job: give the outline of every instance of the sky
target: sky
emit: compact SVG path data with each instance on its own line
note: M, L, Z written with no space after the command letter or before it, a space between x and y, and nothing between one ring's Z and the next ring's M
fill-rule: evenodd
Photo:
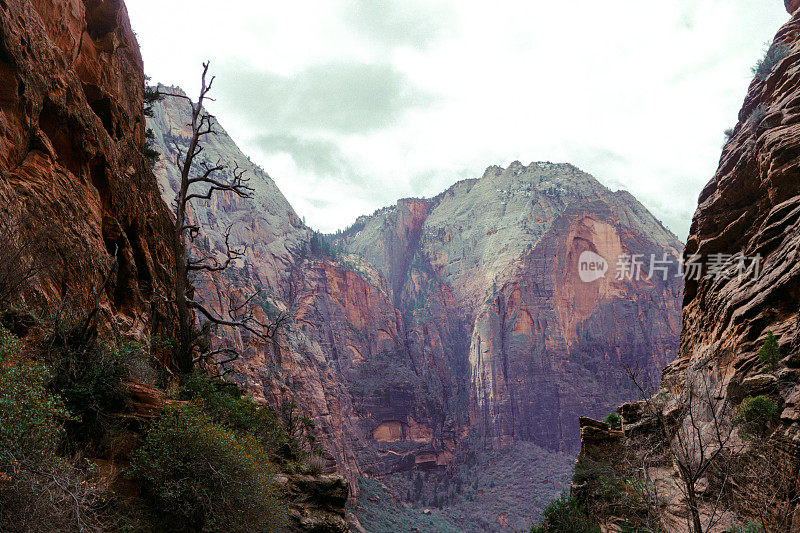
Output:
M313 227L329 233L404 197L435 196L460 179L481 177L486 166L541 161L572 163L613 189L627 189L684 241L701 191L716 171L726 128L733 126L752 77L750 70L788 16L781 0L671 0L667 2L573 0L569 2L530 0L261 0L128 0L127 7L141 46L146 72L153 80L197 93L202 61L209 60L216 79L210 109L244 152L266 169L298 213Z

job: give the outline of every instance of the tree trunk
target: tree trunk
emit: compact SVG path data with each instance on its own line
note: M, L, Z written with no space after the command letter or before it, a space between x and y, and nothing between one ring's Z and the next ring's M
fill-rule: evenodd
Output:
M691 514L692 522L692 527L693 533L703 533L702 524L700 519L694 483L692 482L687 482L686 485L689 504L689 510Z
M178 369L181 374L190 374L193 369L192 358L193 315L187 302L188 276L186 258L185 234L183 228L185 221L184 200L186 193L183 186L178 199L178 208L176 212L176 225L173 245L176 267L175 290L175 298L179 323L179 342L176 357Z

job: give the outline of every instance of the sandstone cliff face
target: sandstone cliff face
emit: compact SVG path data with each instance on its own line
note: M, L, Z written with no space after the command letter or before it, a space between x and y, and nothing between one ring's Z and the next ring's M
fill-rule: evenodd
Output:
M204 150L208 157L249 168L256 201L226 198L214 204L193 203L193 217L201 226L199 246L223 250L225 228L233 224L234 243L247 247L243 261L228 273L196 283L201 296L212 303L220 290L265 291L267 307L290 311L294 322L269 346L235 335L229 341L243 348L244 356L235 363L235 380L274 403L291 397L319 423L321 441L356 493L358 476L447 467L452 463L459 447L472 434L484 445L500 448L518 441L532 442L553 451L578 448L577 414L605 415L619 402L636 397L619 377L620 360L655 371L672 359L677 348L681 281L675 275L675 262L666 280L616 280L617 255L639 253L647 264L650 255L679 257L683 245L627 193L612 193L590 176L569 165L513 163L509 168L491 167L481 179L463 180L433 199L406 199L358 220L348 231L327 238L338 251L335 255L314 254L308 245L311 236L266 173L253 166L223 132ZM157 168L165 201L170 201L177 176L171 142L185 143L185 103L167 98L156 106L156 115L150 122L164 157ZM605 258L610 272L598 281L584 283L577 277L578 257L587 249Z
M772 443L784 454L780 467L796 477L800 463L799 388L800 340L797 299L800 292L800 268L797 261L800 230L800 106L800 17L796 2L785 1L792 19L778 31L774 43L786 46L786 53L768 75L758 76L751 83L731 139L725 144L717 172L701 193L685 251L686 259L696 255L700 264L721 263L721 274L705 268L698 279L687 279L684 297L682 329L679 355L663 372L661 396L666 402L662 410L666 420L687 408L686 393L692 382L710 383L718 393L717 416L725 409L734 410L746 396L766 394L781 407L780 421L772 434ZM586 421L583 425L585 453L595 457L609 454L609 450L634 450L660 435L661 430L653 416L642 416L645 407L641 404L625 404L619 409L627 425L625 439L597 437L596 423ZM783 360L773 373L760 362L758 354L768 331L773 331L780 343ZM685 529L686 501L679 496L665 512L665 520L676 529ZM655 483L675 481L679 478L667 455L655 478ZM781 494L771 505L776 508L789 502L789 515L797 514L796 501L791 501L794 488ZM738 499L752 499L755 487L752 480L737 484ZM741 259L749 267L753 258L759 258L759 274L738 275ZM703 433L716 427L707 408L699 422ZM800 528L796 518L783 526L793 531ZM742 446L735 430L733 443ZM741 520L758 519L745 513Z
M787 55L764 80L755 79L750 86L733 136L724 148L716 174L702 191L685 252L706 258L715 254L725 254L727 275L720 277L708 272L696 281L688 281L684 298L683 330L679 357L665 371L665 380L679 390L683 373L687 368L706 364L722 383L728 400L735 404L752 391L753 377L764 373L764 369L757 358L767 331L773 331L779 340L786 368L778 372L778 383L770 390L787 403L782 416L787 442L794 442L799 433L795 423L800 417L794 409L797 395L796 355L800 348L797 297L800 286L800 268L797 261L798 237L800 226L800 165L797 152L800 141L800 109L797 104L800 86L800 14L796 14L778 33L774 41L788 46ZM761 256L759 276L736 276L736 269L739 258Z
M461 182L430 202L406 200L359 221L359 231L342 236L347 250L368 255L385 276L399 277L391 268L406 268L399 302L410 340L430 338L432 342L412 342L408 345L414 361L441 361L443 404L456 409L445 421L462 429L472 428L490 444L504 446L516 440L531 441L553 450L575 450L579 438L574 422L579 412L605 413L614 406L613 398L634 397L620 376L620 360L653 369L670 360L677 348L681 284L674 267L665 280L615 280L617 256L627 254L679 256L682 245L627 193L611 193L590 176L570 166L538 163L526 167L517 162L506 169L491 166L481 179ZM577 263L581 252L588 250L602 255L610 265L607 276L588 284L578 279ZM429 212L422 222L412 214ZM469 403L466 419L458 412ZM468 378L468 391L459 385Z
M12 228L13 238L36 243L26 260L48 266L24 294L22 303L42 310L68 299L86 306L112 270L115 254L119 265L99 298L105 330L146 339L151 331L168 325L168 311L156 304L155 292L168 296L173 268L166 243L171 223L148 164L139 151L145 139L142 94L144 79L138 46L121 0L94 1L64 0L57 1L11 0L0 2L0 215Z
M687 282L684 300L684 317L680 356L666 371L666 376L676 376L690 364L705 359L712 360L722 373L731 399L741 398L740 385L745 378L759 372L757 352L768 329L775 332L785 354L794 354L800 347L797 300L800 271L796 259L800 190L798 157L800 113L796 100L800 90L800 18L796 15L777 34L775 42L788 45L788 54L765 80L755 79L749 89L733 136L724 148L716 174L701 192L686 249L687 257L693 254L706 258L715 254L726 254L727 277L707 272L699 280ZM741 256L748 258L761 256L759 276L736 276L736 264Z

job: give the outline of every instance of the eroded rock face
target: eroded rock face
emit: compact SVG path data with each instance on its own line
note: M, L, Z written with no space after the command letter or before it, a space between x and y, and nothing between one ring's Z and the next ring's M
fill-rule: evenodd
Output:
M80 305L93 305L93 291L100 291L106 277L112 275L99 298L105 330L145 339L157 328L170 328L167 309L157 303L154 293L169 296L173 269L167 245L171 223L151 170L139 151L144 141L143 74L138 45L121 0L93 1L67 0L56 1L12 0L0 4L0 217L15 227L19 238L36 242L26 260L48 265L18 302L40 310L68 299ZM111 275L115 255L119 264Z
M236 365L240 383L274 401L290 395L315 418L340 470L353 482L362 473L378 475L415 468L435 468L450 463L460 440L472 430L490 444L499 446L526 439L553 450L574 450L579 442L575 418L587 409L598 417L619 402L633 397L618 378L620 359L654 369L670 361L678 340L680 280L672 272L666 281L615 281L616 256L625 253L679 255L681 244L628 194L609 192L593 178L568 165L514 163L507 169L491 167L482 179L461 181L434 199L406 199L359 220L349 232L331 238L344 252L334 259L312 255L306 244L310 235L267 175L250 164L257 202L224 197L224 205L197 203L191 210L203 229L198 240L213 249L222 247L222 228L236 222L235 243L248 246L245 258L232 275L198 284L201 294L212 300L220 286L246 291L264 288L277 308L291 309L295 322L269 347L237 337L246 354ZM164 151L172 140L185 143L184 108L168 99L158 105L151 124ZM587 284L577 278L577 260L584 249L598 253L610 263L608 276ZM208 156L247 165L246 159L224 133L207 146ZM167 165L159 166L165 199L169 199L177 174Z
M746 396L767 395L781 408L780 422L772 434L772 443L781 454L781 467L795 476L800 466L800 431L798 427L800 386L796 369L800 347L797 300L800 293L800 266L797 259L800 246L800 87L800 14L795 1L785 3L793 16L778 32L775 41L788 47L788 53L769 74L752 80L732 137L724 147L717 172L701 193L685 251L687 259L695 255L706 266L711 258L722 257L723 275L705 269L699 279L687 279L684 297L682 329L679 355L663 372L661 396L665 403L659 409L663 419L686 424L679 414L687 407L687 390L691 383L708 383L717 392L717 411L731 416ZM635 450L651 439L663 439L656 415L643 416L643 403L623 405L620 410L626 429L626 449ZM760 362L758 353L769 330L774 332L780 343L782 359L778 369L772 372ZM754 258L759 258L759 275L738 275L737 265L743 257L748 268ZM681 522L687 503L678 498L679 504L666 510L665 519ZM752 480L738 480L736 498L750 499L754 488ZM798 529L796 501L789 504L787 516L794 515L794 522L782 523L776 530ZM654 483L679 478L671 466L656 473ZM707 411L697 421L703 432L717 428ZM775 500L770 507L778 508L786 503ZM741 516L743 524L758 516ZM670 456L664 451L663 460L670 464ZM797 487L781 492L783 498ZM716 505L712 500L704 512Z
M616 281L615 264L620 253L678 257L682 245L627 193L611 193L590 176L570 166L539 163L526 167L517 162L506 169L491 166L480 180L464 180L431 201L407 200L358 220L357 228L340 238L347 250L369 256L384 276L397 278L397 268L406 268L404 285L398 302L396 281L393 293L403 315L413 362L434 370L447 415L440 427L476 432L489 444L503 446L517 440L528 440L553 450L576 450L578 441L576 415L589 409L596 417L611 411L614 397L636 397L620 376L620 361L654 370L671 359L677 348L681 283L674 268L664 280ZM578 279L577 263L582 251L598 252L610 264L607 276L588 284ZM377 433L382 436L402 434L396 421L386 420ZM424 220L412 215L428 212Z
M716 174L702 191L685 253L706 257L716 254L726 254L729 272L734 273L739 257L761 257L759 276L716 276L708 272L698 280L687 282L680 356L665 370L665 379L679 388L683 371L701 361L708 362L722 381L729 401L737 403L764 381L763 368L758 361L758 352L768 331L773 331L779 341L786 364L800 348L800 331L797 327L798 312L797 295L800 290L800 267L797 260L800 230L800 164L798 158L800 114L796 101L800 92L800 15L796 15L777 33L776 40L788 46L788 54L765 80L755 79L750 86L733 136L724 148ZM780 387L783 399L790 395L796 385Z
M437 468L450 464L468 435L476 436L484 445L501 447L517 441L530 441L548 449L576 451L578 444L577 414L605 415L619 402L636 397L619 376L622 361L654 371L672 359L677 349L681 280L674 275L682 244L627 193L609 191L593 178L570 165L513 163L509 168L490 167L481 179L463 180L433 199L406 199L358 220L348 231L328 238L340 251L334 258L312 253L308 244L311 232L303 226L267 174L253 166L224 133L209 143L204 154L250 169L256 202L226 197L221 203L193 203L192 212L202 229L197 241L210 249L223 249L223 228L235 223L234 243L247 247L243 261L230 272L196 284L202 297L214 302L219 290L264 290L272 307L291 311L294 323L268 346L234 334L231 340L245 352L235 364L237 381L274 403L290 397L318 422L322 441L356 494L358 476ZM169 151L171 142L186 143L184 102L166 100L158 105L151 125L162 150ZM674 258L666 280L615 280L618 255L638 253L647 265L651 255ZM578 261L583 251L592 251L608 263L607 275L589 283L578 278ZM165 200L170 200L177 173L167 165L175 154L168 152L159 168Z
M485 437L500 445L515 440L529 440L549 449L575 452L578 438L575 420L582 413L601 418L613 410L615 399L637 397L622 375L622 364L653 370L667 362L677 350L680 318L679 300L682 285L675 262L664 278L659 274L643 280L617 279L616 262L620 254L676 258L681 245L675 239L663 245L639 227L620 224L632 206L611 194L606 199L577 199L569 203L507 277L483 307L475 322L470 350L472 384L471 409L474 424ZM605 277L587 283L579 278L578 263L581 253L589 251L603 257L611 266ZM670 236L661 229L663 239Z

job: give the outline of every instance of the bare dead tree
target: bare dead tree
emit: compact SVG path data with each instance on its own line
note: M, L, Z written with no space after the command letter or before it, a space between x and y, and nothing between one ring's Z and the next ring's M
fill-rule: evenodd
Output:
M772 532L795 531L796 521L800 499L798 492L798 468L791 453L784 449L779 441L767 435L749 435L747 439L747 449L735 457L728 468L735 473L732 477L728 496L732 508L738 516L746 516L759 525L764 532Z
M679 409L669 420L651 392L642 382L641 373L638 368L623 364L623 371L639 391L651 416L657 418L667 450L678 472L681 483L679 487L687 503L687 526L693 533L705 533L718 524L723 514L724 495L733 476L733 457L742 450L742 445L734 442L734 419L731 407L725 399L720 380L714 381L704 372L694 372L688 371ZM710 475L713 468L718 486L713 491L700 491L700 483Z
M209 137L217 134L215 118L205 110L204 103L214 100L208 96L215 78L208 75L209 63L203 63L200 93L196 101L182 94L165 93L164 96L186 99L191 108L191 135L185 151L177 142L172 142L176 152L175 163L180 171L180 182L174 203L175 225L173 237L173 252L176 264L176 273L174 287L174 300L179 322L179 335L176 359L178 370L183 374L191 372L195 364L202 361L220 363L230 362L239 355L231 348L198 350L202 347L202 339L212 325L242 329L261 339L270 339L287 320L286 316L266 322L257 319L253 306L255 294L238 301L231 295L226 305L218 312L201 303L195 296L188 276L193 273L218 273L225 270L244 255L243 251L231 245L231 228L226 232L224 257L221 261L209 253L193 258L189 252L190 245L200 233L200 227L189 220L188 212L192 200L207 200L217 193L230 193L241 198L252 198L253 189L249 186L245 171L236 164L231 166L219 160L212 162L199 158L203 150L203 142ZM206 324L198 330L195 326L196 315Z

